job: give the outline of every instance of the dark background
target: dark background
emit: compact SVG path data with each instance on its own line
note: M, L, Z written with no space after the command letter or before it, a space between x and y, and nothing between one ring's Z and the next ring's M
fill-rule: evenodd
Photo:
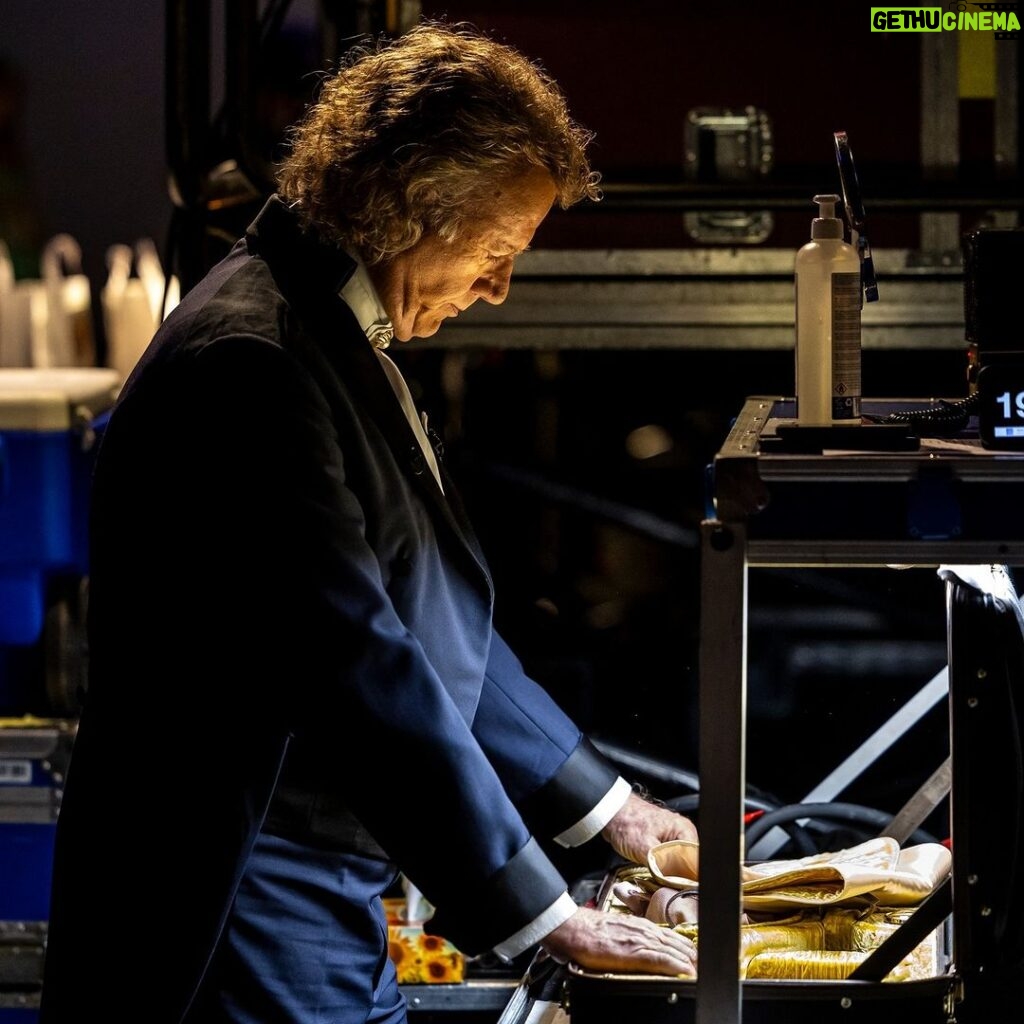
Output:
M448 440L447 460L463 486L499 586L498 621L537 678L597 737L691 773L696 770L697 529L707 510L705 471L746 395L792 392L792 352L688 350L474 351L455 363L444 345L403 353L406 372L435 424L451 420L452 387L444 382L457 364L460 431ZM806 186L807 209L779 212L766 246L796 250L806 240L813 192L837 189L832 132L849 132L869 211L872 189L910 193L921 179L919 131L921 108L919 36L871 34L868 3L699 3L646 0L496 0L421 4L424 15L471 21L540 61L562 85L577 119L596 133L591 156L607 185L682 182L684 116L691 107L757 105L773 118L774 165L768 182ZM0 13L0 64L6 100L0 145L0 232L15 253L20 276L35 276L39 246L56 232L68 232L81 243L85 270L99 289L107 245L152 237L175 266L167 145L165 6L155 2L4 0ZM944 665L943 592L933 570L755 571L751 579L748 778L778 801L797 800ZM281 133L315 91L318 70L329 67L359 24L381 26L383 5L331 4L330 33L324 33L320 4L296 2L263 52L251 95L252 147L269 161L280 151ZM597 208L553 213L537 234L534 248L684 248L692 245L677 211L626 211L610 201ZM965 382L962 352L920 350L912 353L873 351L864 355L864 393L869 395L958 396ZM868 771L848 798L893 812L944 756L947 729L942 714L926 718L909 742ZM209 162L238 155L219 115L225 96L223 26L215 3L210 51ZM963 147L983 155L960 172L974 189L988 188L995 172L982 144L992 121L989 109L975 104L964 123ZM871 219L875 247L913 248L919 244L919 210L889 208ZM224 213L208 212L210 258L229 243L259 205L242 201ZM658 455L638 459L629 449L640 428L656 429L666 441ZM658 795L674 796L676 785L654 782ZM265 187L254 164L247 169L258 192Z
M920 177L918 129L921 108L918 36L870 33L867 5L851 0L829 5L826 25L821 3L774 5L739 0L721 5L668 0L569 0L555 5L539 0L435 3L421 2L423 16L468 21L517 46L546 67L564 88L576 119L595 132L592 160L609 184L682 181L684 116L692 108L757 106L772 117L774 164L768 180L835 187L832 132L845 129L853 142L862 184L911 185ZM5 0L0 17L0 58L5 86L3 116L4 238L20 251L24 276L32 276L31 247L61 230L79 240L90 275L102 280L106 246L145 235L164 242L172 209L168 193L165 94L167 4L111 0L46 5L27 0ZM294 1L264 48L248 102L257 149L271 154L282 132L314 92L319 73L335 61L361 24L382 28L384 3ZM691 244L678 218L658 212L636 217L580 210L552 216L535 239L538 247L677 247ZM210 124L216 123L231 85L226 80L223 4L213 2L209 52ZM916 243L916 217L873 214L876 244L897 247ZM799 246L805 239L808 213L782 214L766 246ZM210 158L240 155L223 133L209 147ZM963 120L963 133L984 132L985 116L982 110ZM980 189L986 168L971 170ZM197 68L203 57L200 41L194 44ZM264 14L271 6L265 1L253 6Z

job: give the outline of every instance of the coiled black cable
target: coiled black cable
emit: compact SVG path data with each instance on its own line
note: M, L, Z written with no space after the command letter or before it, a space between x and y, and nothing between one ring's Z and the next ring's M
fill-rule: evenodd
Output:
M912 427L919 436L944 437L954 436L966 428L971 416L979 403L979 394L975 392L961 399L951 400L940 400L924 408L909 410L899 410L882 417L869 417L874 423L904 424Z
M776 825L784 825L800 819L808 819L808 825L819 827L820 819L848 824L868 825L873 834L878 835L891 822L893 815L877 809L857 804L838 802L821 803L798 803L784 806L765 813L747 826L745 832L746 847L748 852L758 840ZM919 828L911 837L914 843L936 843L939 839Z
M793 819L782 826L787 833L798 857L809 856L821 852L818 844L808 830ZM699 794L690 794L663 801L667 806L683 814L691 815L699 809ZM745 810L748 814L755 811L762 811L762 817L777 810L779 805L748 796L745 802ZM758 817L753 824L762 819ZM748 830L752 826L745 826Z

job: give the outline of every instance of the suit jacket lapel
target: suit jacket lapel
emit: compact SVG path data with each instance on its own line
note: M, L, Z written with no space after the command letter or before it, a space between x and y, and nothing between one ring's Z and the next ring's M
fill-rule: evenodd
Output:
M484 556L453 482L440 459L439 466L444 484L443 494L427 463L418 440L401 407L376 353L369 344L348 307L337 298L338 311L333 318L334 338L321 338L322 350L340 378L353 388L374 419L392 450L402 470L437 519L446 525L471 555L474 563L487 580L489 591L491 586Z
M356 267L344 250L320 243L300 230L293 216L279 199L272 197L247 233L248 248L266 259L285 294L289 295L315 343L315 355L368 410L386 440L403 472L434 515L452 534L467 556L475 572L482 576L489 597L494 591L483 553L443 462L439 466L444 480L445 494L438 486L383 367L352 312L338 294Z

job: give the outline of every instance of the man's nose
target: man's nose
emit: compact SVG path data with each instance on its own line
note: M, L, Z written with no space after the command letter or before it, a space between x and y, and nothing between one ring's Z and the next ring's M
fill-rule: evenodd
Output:
M473 290L486 302L497 305L502 303L508 295L513 266L513 261L509 259L500 262L478 278L474 285Z

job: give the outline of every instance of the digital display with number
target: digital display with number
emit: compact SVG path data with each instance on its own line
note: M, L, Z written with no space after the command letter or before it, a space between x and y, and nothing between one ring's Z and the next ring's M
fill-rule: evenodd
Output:
M1024 449L1024 365L996 363L981 367L977 379L979 398L978 412L979 434L984 445L991 448Z

